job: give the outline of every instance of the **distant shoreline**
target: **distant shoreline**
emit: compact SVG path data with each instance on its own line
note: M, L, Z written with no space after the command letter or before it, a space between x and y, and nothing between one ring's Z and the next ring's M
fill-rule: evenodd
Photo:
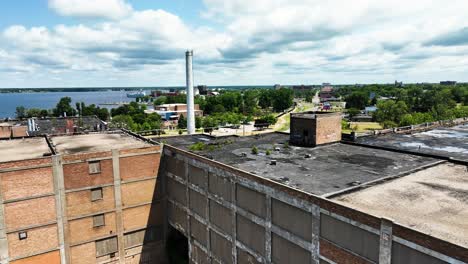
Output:
M186 88L182 86L176 86L174 87L88 87L54 88L0 88L0 93L30 93L53 92L91 92L114 91L120 91L122 90L127 91L150 90L163 90L174 89L181 90ZM273 88L273 86L263 85L253 85L251 86L208 86L208 88L215 89L213 88L232 89L237 89L260 88Z

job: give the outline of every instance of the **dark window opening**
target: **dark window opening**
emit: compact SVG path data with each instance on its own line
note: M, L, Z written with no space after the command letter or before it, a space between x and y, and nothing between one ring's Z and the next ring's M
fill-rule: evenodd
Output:
M171 264L189 264L188 247L188 240L181 232L177 230L170 226L166 248L168 256L169 262Z

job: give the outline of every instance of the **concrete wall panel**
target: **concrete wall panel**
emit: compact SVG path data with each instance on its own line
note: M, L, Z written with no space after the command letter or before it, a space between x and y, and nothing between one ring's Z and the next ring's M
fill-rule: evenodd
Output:
M171 173L184 179L186 179L185 170L185 162L181 160L179 160L173 157L166 157L166 167L167 171Z
M223 206L212 200L209 201L210 213L210 222L215 225L226 233L229 234L231 233L231 227L232 211L229 209Z
M187 216L186 212L174 204L169 202L168 205L168 219L174 224L178 226L184 230L184 231L187 230Z
M447 263L443 261L410 248L394 241L393 240L392 247L392 264L417 264L421 263L428 264L440 264Z
M46 197L5 204L4 206L5 222L9 230L21 228L34 225L43 224L49 223L56 220L56 216L55 199L53 196Z
M222 177L212 173L209 173L209 190L212 194L225 200L230 202L232 200L231 195L231 184L232 184L226 177Z
M85 190L76 192L66 193L66 199L67 213L68 217L74 217L82 215L92 214L100 212L105 211L111 210L115 208L114 189L113 185L108 187L103 187L102 189L103 199L94 201L91 201L91 190Z
M230 242L220 235L213 231L211 231L210 234L210 240L211 250L214 255L219 259L225 263L232 263L232 246L231 242Z
M275 234L272 234L272 261L279 264L286 263L303 264L307 264L311 263L311 256L310 252Z
M191 258L197 262L195 263L202 264L209 264L211 263L208 256L203 250L198 247L194 245L192 245L192 254Z
M258 262L256 258L247 252L239 248L237 248L237 263L240 264L261 264L261 262Z
M208 183L208 179L207 172L200 168L191 165L190 164L188 168L189 182L190 182L195 185L196 185L205 190L207 189Z
M312 240L312 218L311 213L305 211L275 199L272 199L272 223L308 241ZM292 218L295 221L291 221Z
M33 196L37 196L52 193L54 192L52 170L50 167L44 168L32 169L0 173L1 181L1 187L3 200L7 200L25 198Z
M379 236L357 227L331 217L327 215L321 214L321 227L320 232L322 237L344 248L373 261L377 262L379 258Z
M185 188L186 188L184 185L168 177L167 182L167 188L168 196L172 199L186 206L187 205L186 192Z
M247 246L263 256L265 255L265 228L253 222L242 216L238 215L236 217L237 227L236 232L237 230L237 239Z
M206 246L207 244L207 231L206 226L194 218L190 218L190 224L191 236L203 245Z
M206 217L207 200L205 196L193 190L189 190L190 200L190 209L196 213L200 216L206 218L207 216Z
M7 236L8 242L8 246L9 254L10 258L14 258L22 256L31 255L37 253L55 249L58 248L58 242L57 227L58 226L54 225L47 226L33 229L26 230L27 234L27 239L20 240L17 232L8 234Z
M160 154L145 154L147 155L142 155L127 157L120 157L120 176L123 181L131 179L134 179L150 177L156 177L158 172L160 161Z
M241 185L236 185L236 197L237 205L250 212L258 216L265 218L266 212L266 199L265 194L263 194L248 188Z

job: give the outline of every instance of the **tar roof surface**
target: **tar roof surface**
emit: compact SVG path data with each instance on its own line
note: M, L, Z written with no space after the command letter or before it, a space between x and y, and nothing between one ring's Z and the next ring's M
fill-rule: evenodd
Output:
M45 153L50 154L51 152L46 141L44 137L39 137L35 138L31 138L8 140L0 140L0 162L13 161L19 160L39 158L43 157Z
M256 136L242 137L224 137L216 139L202 135L173 137L160 140L164 143L188 150L195 142L203 142L207 147L202 151L194 151L195 153L258 175L313 194L322 195L345 189L360 183L364 183L384 177L398 174L410 171L420 166L436 162L434 159L411 155L338 143L311 148L290 146L286 147L285 143L289 140L289 135L278 133L270 133ZM255 155L250 152L254 145L259 149L259 154ZM271 155L266 155L266 149L271 150ZM271 160L276 160L276 165L270 165ZM310 158L305 158L306 154L310 154ZM279 151L273 150L279 147Z
M113 149L136 148L149 146L150 144L123 133L104 133L100 134L91 134L67 136L52 137L51 140L57 152L63 154L73 154L83 152L90 152L109 151Z
M468 124L467 124L449 128L439 128L425 132L417 133L411 135L393 134L389 134L380 136L364 137L356 139L358 143L401 149L417 152L440 155L448 157L452 157L463 160L468 160Z
M413 174L351 193L337 197L335 200L347 206L381 217L390 218L397 222L423 232L468 248L468 173L465 166L448 163L444 163L434 167L417 172Z

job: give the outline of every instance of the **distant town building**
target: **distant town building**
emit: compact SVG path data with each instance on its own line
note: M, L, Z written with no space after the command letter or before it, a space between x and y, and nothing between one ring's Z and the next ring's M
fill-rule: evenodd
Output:
M322 87L319 93L319 97L321 102L325 102L327 101L334 100L335 99L334 94L334 90L332 86L326 86Z
M146 110L145 113L155 113L159 114L164 121L174 120L178 120L180 116L182 116L186 117L187 115L187 105L185 104L163 104L158 106L157 107L156 105L154 109ZM195 116L203 116L203 112L204 111L200 110L198 103L194 105L195 111Z
M207 95L208 93L208 87L205 85L199 85L196 87L198 90L200 95Z
M403 87L403 82L401 81L402 82L398 82L396 79L395 81L395 85L394 83L395 87Z
M280 89L283 87L279 84L276 84L272 87L276 90Z
M292 85L292 89L295 91L298 91L303 92L314 89L314 86L312 85L294 85L293 87Z
M455 85L458 83L455 81L440 81L440 85Z
M172 88L168 90L156 90L151 92L151 96L153 97L168 96L176 96L180 94L180 92L176 89Z

